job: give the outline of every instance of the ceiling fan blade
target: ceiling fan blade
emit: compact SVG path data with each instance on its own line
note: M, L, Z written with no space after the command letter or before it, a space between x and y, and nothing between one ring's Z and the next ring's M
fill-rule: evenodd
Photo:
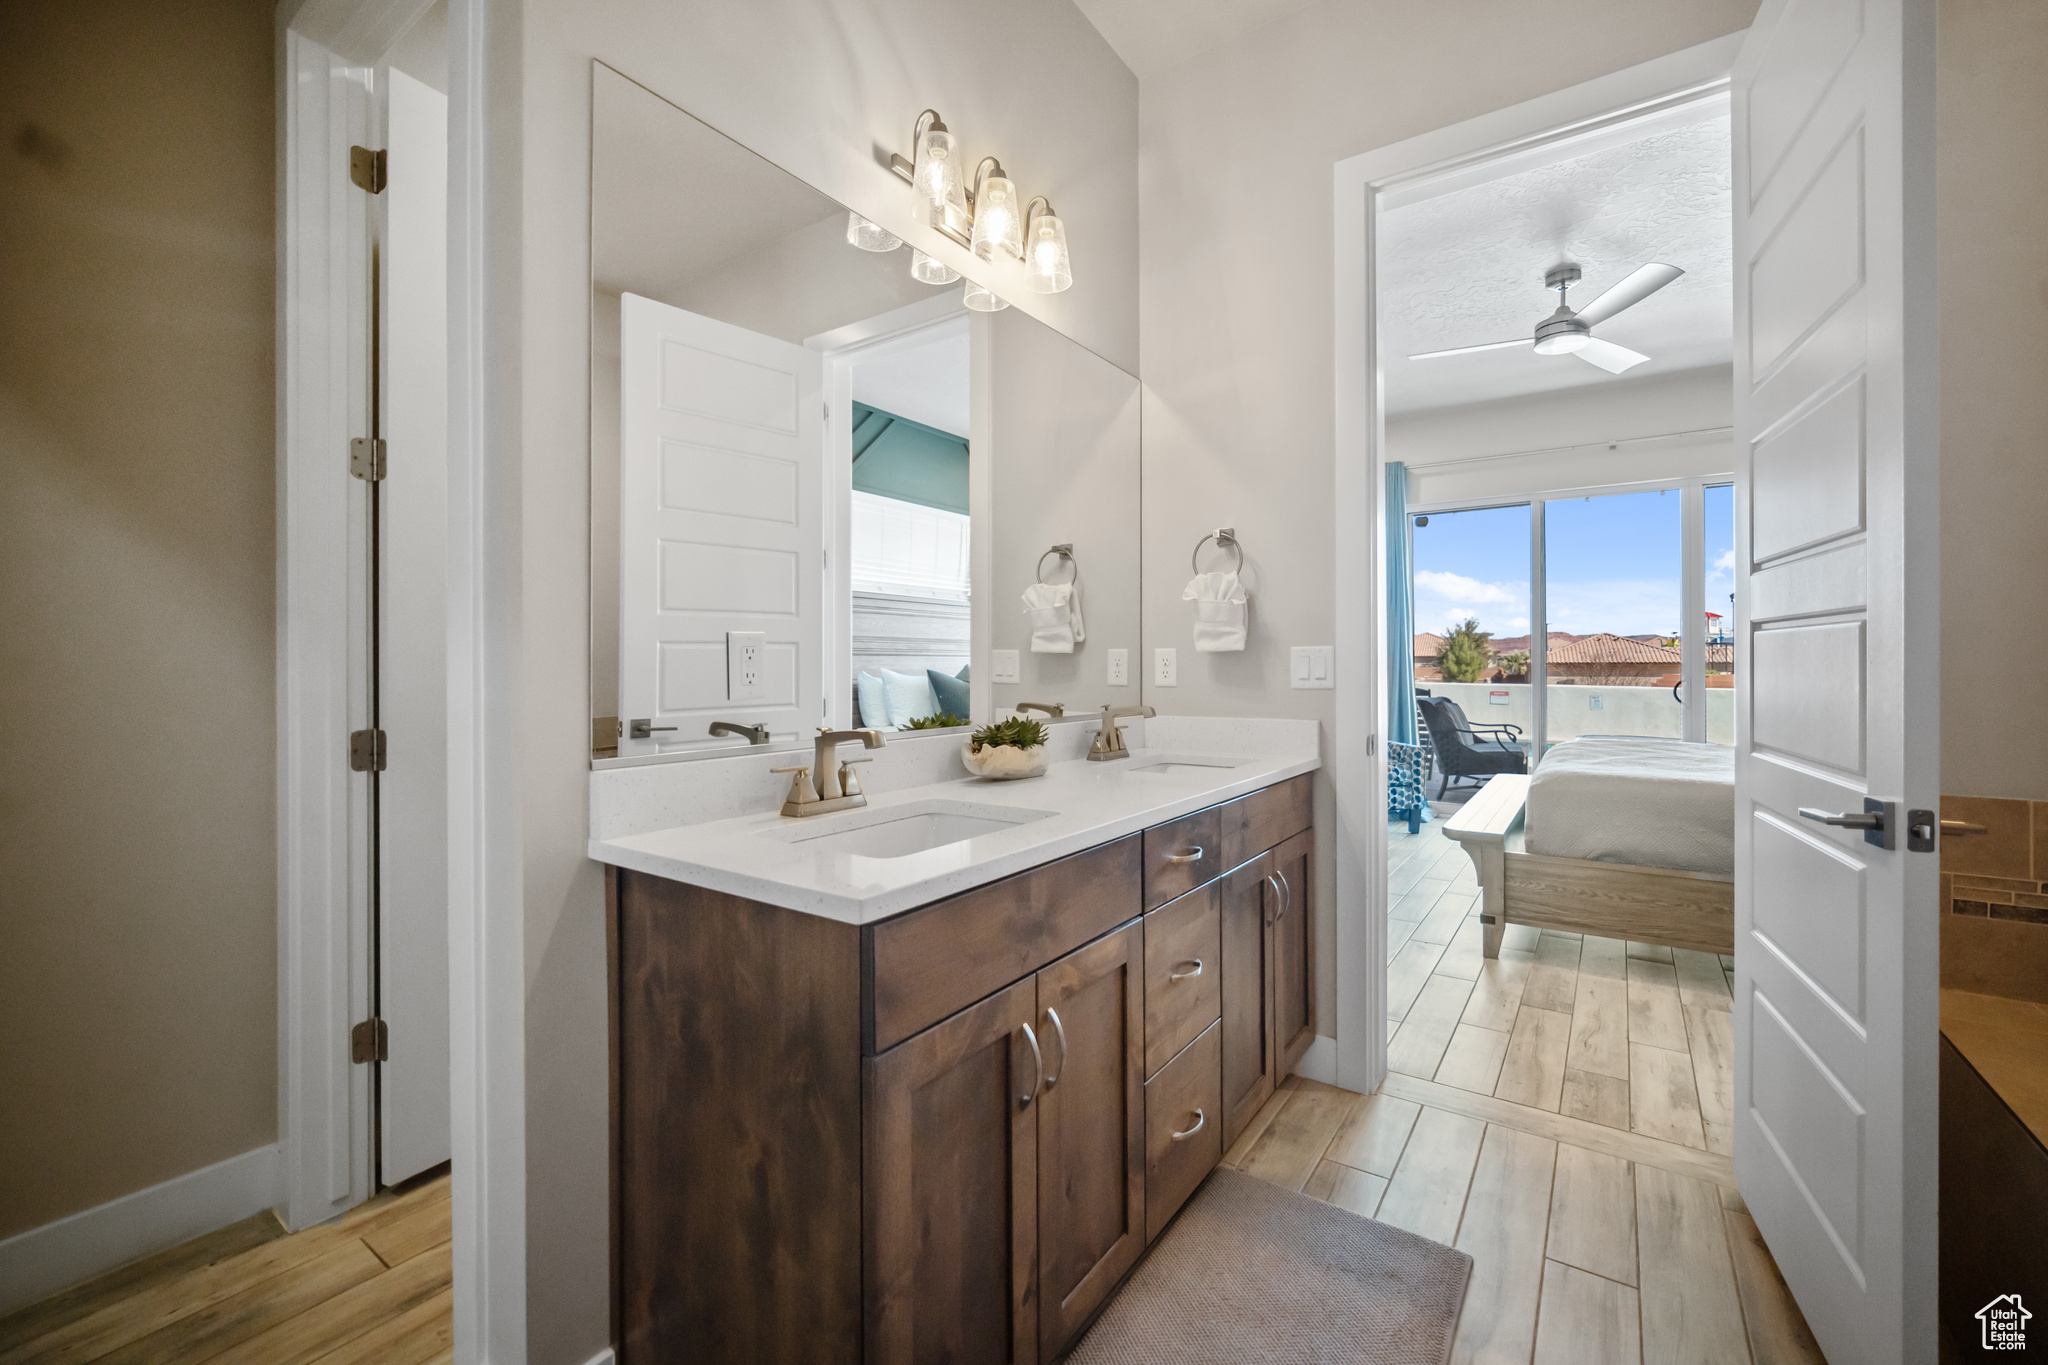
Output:
M1619 374L1651 358L1615 344L1595 338L1588 338L1586 344L1571 354L1611 373Z
M1645 264L1610 288L1577 313L1579 319L1592 326L1634 305L1684 274L1682 268L1662 263Z
M1533 338L1523 337L1510 340L1472 346L1448 349L1410 355L1407 359L1418 360L1454 356L1515 347L1528 347L1533 345Z

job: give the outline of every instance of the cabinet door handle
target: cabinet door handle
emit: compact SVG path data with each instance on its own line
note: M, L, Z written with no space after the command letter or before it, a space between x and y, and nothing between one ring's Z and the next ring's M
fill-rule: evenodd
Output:
M1177 981L1191 978L1202 974L1204 967L1203 959L1198 958L1188 959L1186 964L1176 964L1177 968L1182 965L1191 964L1191 970L1173 970L1169 975L1169 981Z
M1171 1140L1177 1142L1186 1140L1200 1131L1205 1124L1206 1120L1205 1112L1199 1108L1195 1111L1195 1124L1183 1131L1175 1131L1171 1133Z
M1068 1045L1062 1022L1056 1009L1048 1007L1047 1013L1059 1042L1060 1053L1059 1060L1059 1071L1046 1078L1043 1083L1044 1090L1049 1091L1054 1088L1063 1073L1068 1054Z
M1267 874L1264 880L1273 887L1281 902L1280 907L1267 923L1276 923L1291 907L1291 888L1282 874Z
M1029 1023L1020 1025L1025 1039L1030 1047L1034 1062L1034 1082L1032 1087L1018 1097L1019 1109L1027 1108L1035 1098L1044 1084L1043 1057L1035 1031Z
M1203 858L1205 851L1202 846L1194 846L1191 851L1167 855L1165 861L1171 864L1184 864L1196 862Z

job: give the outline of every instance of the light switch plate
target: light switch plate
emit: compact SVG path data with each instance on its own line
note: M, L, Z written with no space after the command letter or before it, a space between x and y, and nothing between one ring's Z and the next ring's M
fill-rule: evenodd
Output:
M765 632L728 631L726 636L728 655L728 699L735 701L760 700L766 695L763 680L763 658L765 651Z
M1332 646L1297 646L1291 648L1291 686L1296 689L1334 689L1334 651Z
M998 684L1016 684L1020 682L1020 651L1012 649L996 649L990 651L990 682Z
M1154 686L1167 687L1177 686L1177 649L1168 647L1155 648L1152 681Z
M1125 686L1129 684L1129 651L1125 648L1112 648L1107 651L1107 686Z

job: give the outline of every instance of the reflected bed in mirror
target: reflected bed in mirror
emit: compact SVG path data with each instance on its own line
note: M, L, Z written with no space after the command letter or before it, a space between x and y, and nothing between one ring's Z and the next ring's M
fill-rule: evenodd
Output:
M898 730L955 719L980 725L1026 700L1082 712L1139 700L1135 669L1111 686L1110 651L1138 656L1138 384L1134 378L1021 311L968 311L955 269L976 269L976 260L932 232L913 275L914 250L642 86L594 64L591 340L593 754L598 761L684 757L804 743L820 724Z

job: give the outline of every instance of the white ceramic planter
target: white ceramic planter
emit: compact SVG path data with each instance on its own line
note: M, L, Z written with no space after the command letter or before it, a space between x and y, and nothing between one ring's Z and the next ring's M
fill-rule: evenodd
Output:
M962 764L974 775L994 780L1011 780L1041 776L1046 772L1050 761L1050 750L1045 744L1023 749L1007 745L985 745L978 753L974 751L971 741L963 741L961 752Z

